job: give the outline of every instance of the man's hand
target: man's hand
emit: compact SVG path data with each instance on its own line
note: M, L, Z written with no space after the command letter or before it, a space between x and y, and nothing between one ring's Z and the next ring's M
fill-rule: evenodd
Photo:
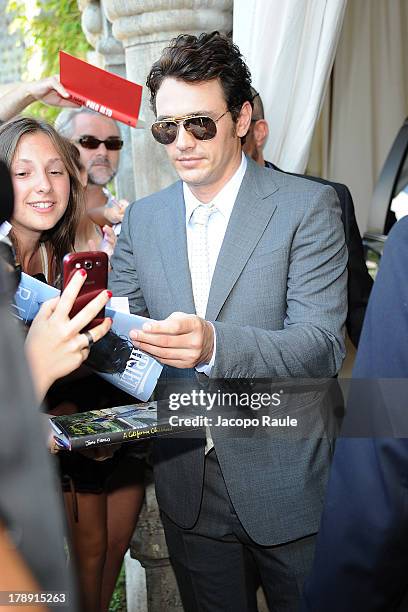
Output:
M174 312L167 319L160 321L152 321L144 324L143 330L131 330L129 335L135 346L156 358L163 364L179 368L192 368L203 363L209 363L212 356L214 344L214 336L213 325L196 315Z

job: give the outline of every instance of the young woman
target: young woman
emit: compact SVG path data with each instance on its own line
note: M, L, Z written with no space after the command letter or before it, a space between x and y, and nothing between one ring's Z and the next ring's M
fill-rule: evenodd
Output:
M82 190L66 144L54 131L52 127L27 118L20 118L3 125L0 129L0 159L5 162L11 173L15 197L13 214L11 220L12 229L9 235L14 246L17 261L23 271L31 275L42 275L51 285L60 286L62 257L73 249L76 227L81 204ZM80 333L87 315L95 306L86 310L76 322L69 319L67 308L71 305L84 281L78 274L72 286L61 299L52 300L45 305L37 317L27 337L26 349L40 397L55 380L77 368L88 356L90 339L93 343L106 334L110 326L109 319L93 330L90 337ZM110 297L106 292L97 299L96 306L104 305Z
M79 214L83 209L83 191L69 145L49 124L29 118L17 118L0 127L0 157L11 171L15 197L10 236L23 272L33 275L43 274L48 283L60 287L62 259L67 252L74 250ZM124 554L134 529L143 497L142 473L139 460L130 461L121 448L111 459L99 462L75 453L60 453L63 477L67 484L64 494L81 583L84 609L90 612L107 610ZM71 294L79 290L80 278L74 278L60 299L46 303L34 322L27 340L29 360L35 373L40 362L54 364L55 352L47 347L39 351L38 335L41 324L43 329L53 323L53 333L63 338L66 328L72 336L65 342L65 346L81 358L70 369L59 368L59 375L63 376L78 367L89 354L89 340L85 344L86 335L73 329L68 319L67 300L64 296L74 281L78 285L71 287ZM89 331L95 342L109 330L110 320ZM91 396L80 409L93 409ZM36 333L36 349L30 348L30 338ZM95 299L105 302L109 299L109 291ZM79 383L70 381L66 387L77 387ZM42 393L49 383L48 379L44 383ZM59 316L54 316L58 308Z

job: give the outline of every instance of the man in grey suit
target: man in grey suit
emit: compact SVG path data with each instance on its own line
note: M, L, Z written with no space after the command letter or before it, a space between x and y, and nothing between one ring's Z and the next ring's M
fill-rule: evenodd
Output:
M176 373L200 373L212 379L317 379L336 375L344 358L343 330L347 309L346 274L347 256L338 201L334 189L261 167L243 155L241 145L251 121L250 73L238 49L228 37L215 33L197 36L183 35L174 39L151 69L147 82L157 120L152 127L153 137L165 147L181 181L128 207L112 263L111 288L115 295L128 296L132 313L147 313L154 320L130 335L136 346L153 355ZM296 610L304 578L311 564L331 452L330 442L323 435L294 439L266 435L238 436L214 426L202 438L183 437L157 440L154 447L156 489L171 558L186 611L256 611L253 569L257 568L271 609L279 611ZM302 395L312 402L313 392Z

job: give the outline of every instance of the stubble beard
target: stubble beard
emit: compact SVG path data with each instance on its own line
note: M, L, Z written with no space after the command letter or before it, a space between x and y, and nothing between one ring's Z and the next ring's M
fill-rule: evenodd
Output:
M91 167L88 171L88 180L89 184L105 187L116 175L118 170L112 170L112 168L108 174L108 169L104 172L104 176L98 176L99 172L94 173Z

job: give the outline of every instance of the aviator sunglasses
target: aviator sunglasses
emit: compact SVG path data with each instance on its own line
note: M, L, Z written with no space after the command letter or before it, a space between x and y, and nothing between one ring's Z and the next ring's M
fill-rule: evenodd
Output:
M227 110L215 120L208 116L196 115L191 115L180 117L174 117L157 121L152 124L151 130L155 140L161 144L166 145L173 143L177 137L179 125L183 124L184 129L198 140L209 140L215 137L217 132L217 128L216 123L225 115L230 111Z
M84 135L80 137L74 141L79 144L84 148L89 149L96 149L103 143L107 150L120 150L123 146L123 140L117 137L110 137L105 140L101 140L93 136L89 135Z

